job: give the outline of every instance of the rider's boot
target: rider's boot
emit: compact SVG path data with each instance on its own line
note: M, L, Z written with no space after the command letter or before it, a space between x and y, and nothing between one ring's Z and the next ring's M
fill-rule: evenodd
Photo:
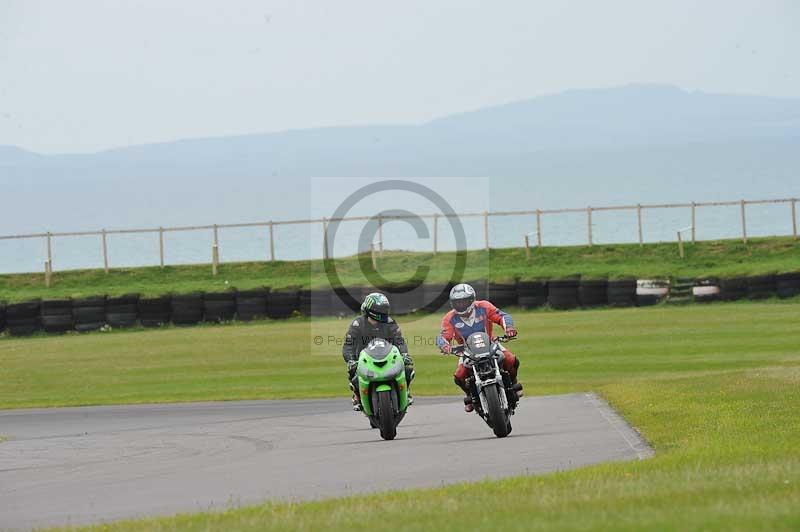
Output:
M354 411L358 412L362 412L362 407L360 399L360 395L357 393L356 389L352 383L350 383L350 388L352 392L352 402L353 406L352 407Z
M463 402L464 400L464 408L465 412L470 413L474 411L474 408L472 402L472 398L467 396L468 397L464 397Z

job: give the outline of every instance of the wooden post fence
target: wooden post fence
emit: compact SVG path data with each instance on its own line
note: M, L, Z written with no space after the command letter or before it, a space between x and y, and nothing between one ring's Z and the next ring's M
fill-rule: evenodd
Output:
M542 241L541 214L541 210L537 208L536 213L536 220L537 226L536 230L537 238L537 243L538 247L542 247Z
M796 205L797 199L792 199L791 203L792 223L792 230L794 239L797 240L798 238L797 222L796 209Z
M592 224L592 207L587 207L587 217L588 239L588 245L591 246L593 245Z
M489 251L490 247L489 234L488 211L484 211L483 215L484 219L484 227L485 247L486 251Z
M108 255L107 250L107 246L106 229L102 229L102 248L104 264L104 271L107 275L109 272Z
M382 215L378 215L378 230L379 246L379 250L380 256L382 259L384 250L383 241L383 219Z
M52 273L52 236L51 232L47 232L47 263L49 266L50 273Z
M439 216L436 212L433 219L433 253L435 256L438 252L438 220Z
M643 247L643 238L642 215L642 209L641 204L637 204L637 213L638 229L638 233L639 243L640 247Z
M274 234L274 224L271 220L269 223L269 236L270 246L269 244L270 250L270 259L273 263L275 261L275 257Z
M747 232L746 223L745 204L745 200L741 200L740 203L741 215L742 233L743 243L747 244Z
M323 226L323 260L329 260L328 237L328 226L327 219L323 218L322 224Z
M159 242L160 262L160 266L163 270L164 266L164 231L163 227L159 227Z
M212 257L212 275L216 276L218 274L219 258L218 228L216 224L213 227L213 234Z
M691 238L693 244L696 240L696 229L695 231L696 223L696 203L693 201L691 205Z

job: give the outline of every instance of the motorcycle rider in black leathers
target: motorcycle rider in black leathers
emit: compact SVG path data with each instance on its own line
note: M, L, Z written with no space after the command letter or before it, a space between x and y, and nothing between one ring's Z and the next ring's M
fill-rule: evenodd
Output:
M403 357L408 388L409 405L414 402L410 392L410 386L414 376L413 360L408 353L408 348L399 326L390 316L390 306L388 298L383 294L375 292L367 295L361 306L362 315L356 318L350 325L345 337L342 353L347 366L350 386L353 393L353 409L357 411L361 410L359 390L356 374L357 361L360 353L370 341L376 338L381 338L391 343L396 347Z

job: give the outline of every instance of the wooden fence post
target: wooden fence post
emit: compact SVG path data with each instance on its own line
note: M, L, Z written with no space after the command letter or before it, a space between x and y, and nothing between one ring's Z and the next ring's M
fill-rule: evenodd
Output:
M637 204L637 212L638 230L638 234L640 247L643 247L643 239L642 216L642 209L641 204Z
M745 200L741 200L740 203L741 217L742 229L742 233L743 243L747 244L747 234L746 223L745 204Z
M323 217L323 222L322 220L323 228L323 260L329 260L328 237L328 226L327 219Z
M433 254L436 255L438 251L438 219L439 215L436 213L433 220Z
M682 238L681 231L678 231L677 234L679 245L679 250L680 258L684 258L685 257L683 240Z
M524 241L526 253L526 260L530 260L531 256L529 240L529 236L526 234L524 237Z
M696 240L696 203L693 201L691 205L691 238L693 244Z
M273 221L269 221L269 229L270 251L270 259L273 263L275 261L275 257L274 236L274 228L273 230L274 225Z
M542 238L541 217L541 213L540 209L536 210L537 233L537 245L540 249L542 246Z
M791 203L792 223L792 230L794 239L796 240L798 239L797 222L796 209L796 205L797 199L792 199Z
M160 262L160 266L163 270L164 266L164 231L163 227L159 227L159 240Z
M107 240L106 229L102 229L102 247L104 263L104 271L107 275L109 272L108 258L107 247Z
M212 257L212 275L216 276L218 274L219 256L218 233L218 229L217 224L214 224L213 229L213 234Z
M587 216L588 238L588 245L591 246L593 245L592 224L592 209L591 207L587 207Z
M44 265L45 269L45 285L48 289L51 285L51 281L52 269L51 264L49 260L46 260Z
M52 237L51 232L47 231L47 261L50 267L50 272L52 272Z
M383 219L382 215L378 215L378 237L379 241L378 243L380 255L382 258L383 256L384 247L383 242Z
M489 211L484 211L484 228L485 244L485 248L488 252L490 248L489 235L488 212Z

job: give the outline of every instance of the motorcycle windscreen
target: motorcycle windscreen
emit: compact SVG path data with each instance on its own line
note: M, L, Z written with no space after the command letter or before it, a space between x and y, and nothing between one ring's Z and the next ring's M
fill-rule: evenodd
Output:
M394 348L393 344L384 339L376 338L371 341L363 350L369 357L376 361L381 361L387 358Z
M490 354L491 348L491 340L488 334L484 332L477 332L472 334L467 338L466 345L470 353L475 357L485 356Z

